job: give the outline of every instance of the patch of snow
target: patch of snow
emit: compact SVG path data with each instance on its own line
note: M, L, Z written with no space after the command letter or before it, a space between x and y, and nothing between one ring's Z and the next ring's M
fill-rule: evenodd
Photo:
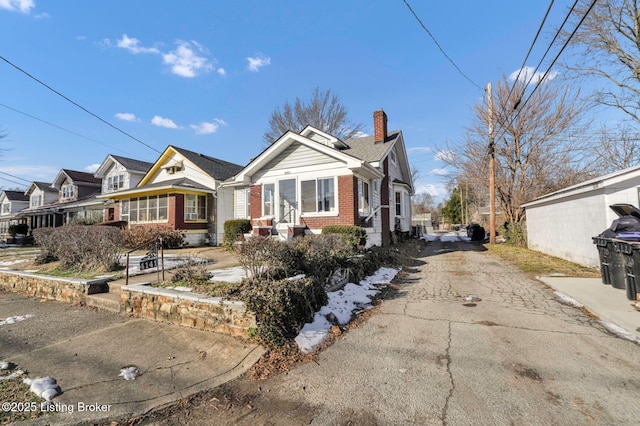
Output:
M13 324L17 322L23 321L34 316L35 315L29 314L25 314L27 315L9 317L5 319L0 319L0 325L11 324Z
M292 277L287 278L287 280L291 281L295 281L306 278L306 274L299 274Z
M421 238L429 242L439 241L439 237L436 235L426 234Z
M463 299L467 302L479 302L482 300L479 296L471 294L467 296Z
M349 283L341 290L327 293L328 303L315 313L313 322L305 324L295 340L302 353L310 353L327 339L332 324L326 317L333 317L341 325L347 324L351 319L355 310L370 307L373 296L377 293L395 277L399 270L385 267L378 270L372 275L362 280L359 284Z
M61 393L61 389L57 382L55 378L49 377L45 377L43 378L39 378L33 379L27 378L22 381L26 384L30 386L30 390L38 396L44 399L48 402L53 398Z
M1 361L0 364L0 370L8 370L10 367L10 363L5 361Z
M209 273L210 277L209 281L216 282L226 282L235 283L240 282L247 276L245 271L243 267L231 267L233 268L218 269L210 270Z
M164 288L168 289L183 292L191 292L193 289L189 287L183 286L170 286Z
M615 324L602 321L597 321L610 332L615 335L622 338L633 342L640 343L640 338L635 334L630 332Z
M0 381L7 380L11 380L19 377L24 374L24 371L20 370L16 370L16 371L8 375L4 376L0 376Z
M119 376L121 376L126 380L135 380L135 379L139 372L138 368L134 366L129 366L127 367L121 368Z
M559 302L564 304L567 305L579 308L582 308L584 305L569 296L562 293L558 291L553 292L556 296Z

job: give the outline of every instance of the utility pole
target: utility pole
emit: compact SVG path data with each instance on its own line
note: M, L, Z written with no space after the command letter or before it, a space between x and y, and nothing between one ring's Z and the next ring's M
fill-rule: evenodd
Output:
M489 183L490 187L489 189L490 207L490 236L489 240L490 244L496 244L496 226L495 203L495 156L494 135L493 116L492 85L490 81L487 85L488 120L489 119L488 127L489 133Z

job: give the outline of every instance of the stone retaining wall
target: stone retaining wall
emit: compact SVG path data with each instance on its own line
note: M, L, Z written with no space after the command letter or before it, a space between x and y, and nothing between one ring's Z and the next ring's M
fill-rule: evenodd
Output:
M107 279L95 280L90 281L77 279L69 279L40 275L17 271L2 271L0 274L0 288L8 291L20 293L30 297L37 297L49 300L54 300L75 305L86 305L86 295L108 291Z
M249 330L256 327L255 314L247 310L244 302L224 300L221 298L183 292L167 289L151 287L147 284L138 284L121 287L121 313L163 322L236 336L249 337Z

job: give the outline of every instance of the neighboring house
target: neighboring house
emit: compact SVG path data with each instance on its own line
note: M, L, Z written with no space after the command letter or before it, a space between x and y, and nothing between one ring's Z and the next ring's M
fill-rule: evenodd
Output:
M58 191L52 187L51 183L39 182L35 181L26 189L25 194L29 199L29 206L17 214L18 217L26 222L31 230L42 227L56 227L63 225L63 218L61 213L55 208L50 206L58 200L59 196Z
M309 233L319 233L326 225L356 225L366 228L368 238L367 245L388 245L393 231L405 233L411 231L411 200L413 185L403 137L400 131L387 132L387 115L380 109L374 112L374 135L342 141L333 136L310 126L299 133L289 131L272 144L232 179L223 185L234 189L235 217L252 219L253 233L264 235L279 234L282 238Z
M600 177L545 195L523 205L526 210L526 220L528 244L529 248L590 267L599 267L599 254L591 238L600 234L618 217L608 206L620 203L631 204L638 207L640 195L640 165Z
M8 232L9 226L19 223L20 219L17 218L17 213L25 209L29 206L29 197L22 191L3 190L0 194L0 240L5 240L9 237Z
M28 208L20 212L18 216L24 219L29 226L31 230L44 227L56 227L77 221L95 223L103 220L104 201L96 198L99 193L101 185L101 180L86 172L62 169L51 184L40 182L33 182L25 193L30 199Z
M159 224L168 224L174 229L185 231L185 240L191 245L202 245L206 243L217 245L218 241L222 241L224 221L232 218L233 212L232 194L230 190L221 189L220 184L240 171L242 166L231 163L174 146L168 146L135 187L101 194L98 198L115 200L114 219L128 222L129 226L145 226Z
M152 163L114 155L108 155L93 175L102 180L101 194L103 195L112 193L123 190L135 188L149 170L154 165ZM107 200L112 202L105 206L104 221L115 221L115 209L112 200Z

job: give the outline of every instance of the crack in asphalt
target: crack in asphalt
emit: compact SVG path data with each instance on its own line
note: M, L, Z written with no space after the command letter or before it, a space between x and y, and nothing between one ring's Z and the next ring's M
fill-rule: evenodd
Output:
M451 369L451 359L450 352L452 340L452 330L451 321L447 321L448 327L448 338L447 347L445 353L446 359L447 361L446 366L446 370L449 376L451 386L449 390L448 394L445 398L445 402L442 411L441 419L444 425L448 425L447 418L447 414L450 400L455 390L455 383Z

